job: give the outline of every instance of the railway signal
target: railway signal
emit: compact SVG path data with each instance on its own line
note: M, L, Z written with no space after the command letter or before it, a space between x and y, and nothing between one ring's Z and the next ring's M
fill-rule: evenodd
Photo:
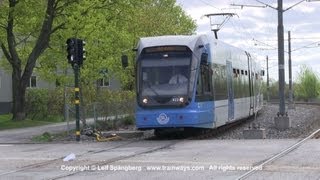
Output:
M70 63L73 67L75 63L76 64L79 66L81 66L86 58L86 52L84 47L86 44L84 40L74 38L70 38L66 40L67 46L67 55L68 63Z
M80 95L79 80L79 76L80 66L82 66L83 62L86 58L85 53L86 55L85 47L84 49L85 43L86 42L80 39L72 38L70 38L66 40L67 46L67 55L68 63L70 63L74 71L75 81L75 85L74 89L75 93L75 99L74 101L76 113L76 141L80 141Z
M80 39L78 39L77 42L77 47L78 51L77 56L79 65L82 65L84 60L86 59L86 52L84 46L86 45L85 41L84 41Z
M66 42L67 44L67 53L68 53L67 55L68 63L73 64L75 63L76 57L77 48L76 43L76 39L74 38L69 38L69 40L68 38Z

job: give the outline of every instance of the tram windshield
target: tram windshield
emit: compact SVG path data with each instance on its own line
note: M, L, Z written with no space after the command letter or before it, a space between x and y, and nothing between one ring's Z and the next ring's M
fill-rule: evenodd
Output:
M172 58L167 58L166 60L158 59L145 59L141 60L141 96L159 96L182 95L187 95L188 91L189 78L190 74L190 58L179 58L176 57Z

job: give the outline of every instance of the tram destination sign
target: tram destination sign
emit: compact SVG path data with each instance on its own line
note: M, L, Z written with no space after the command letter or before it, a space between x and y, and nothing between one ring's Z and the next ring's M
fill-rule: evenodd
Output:
M182 52L189 51L188 47L184 46L158 46L156 47L152 47L146 48L144 49L145 53L150 53L165 52Z

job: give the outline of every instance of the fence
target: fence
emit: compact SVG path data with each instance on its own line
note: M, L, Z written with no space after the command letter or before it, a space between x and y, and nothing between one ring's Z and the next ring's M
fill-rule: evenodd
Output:
M80 105L80 116L81 124L82 128L91 127L95 129L116 129L123 124L129 124L134 122L133 118L135 106L135 99L131 92L108 92L107 96L102 96L98 101L91 103L85 103L85 102ZM75 120L75 109L73 105L66 103L64 116L67 123L67 128L68 132L75 128L74 122Z

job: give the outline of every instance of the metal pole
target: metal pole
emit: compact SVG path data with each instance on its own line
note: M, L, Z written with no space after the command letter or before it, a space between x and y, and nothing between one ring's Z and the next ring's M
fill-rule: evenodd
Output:
M80 114L79 107L80 101L79 94L80 90L79 85L79 67L77 63L76 62L73 66L74 70L75 80L75 100L74 104L75 102L76 118L76 141L80 141Z
M93 103L93 106L94 110L93 108L94 112L94 129L96 129L97 118L96 109L96 104L98 103Z
M215 39L218 39L218 35L217 34L218 30L212 30L214 31Z
M289 103L292 104L293 102L293 97L292 82L292 67L291 52L291 33L292 32L288 31L288 57L289 55L288 60L289 76Z
M284 64L284 46L283 19L283 2L282 0L278 0L278 9L277 7L278 13L278 54L278 58L279 78L279 100L280 98L279 107L279 114L277 115L284 116L285 114L285 93L284 95L285 83Z
M69 107L66 103L65 108L65 112L67 120L66 119L67 123L67 133L69 137L70 134L70 121L69 123L70 119L69 111Z
M268 56L266 56L266 60L267 74L267 97L268 103L270 100L270 93L269 78L269 71L268 60Z

